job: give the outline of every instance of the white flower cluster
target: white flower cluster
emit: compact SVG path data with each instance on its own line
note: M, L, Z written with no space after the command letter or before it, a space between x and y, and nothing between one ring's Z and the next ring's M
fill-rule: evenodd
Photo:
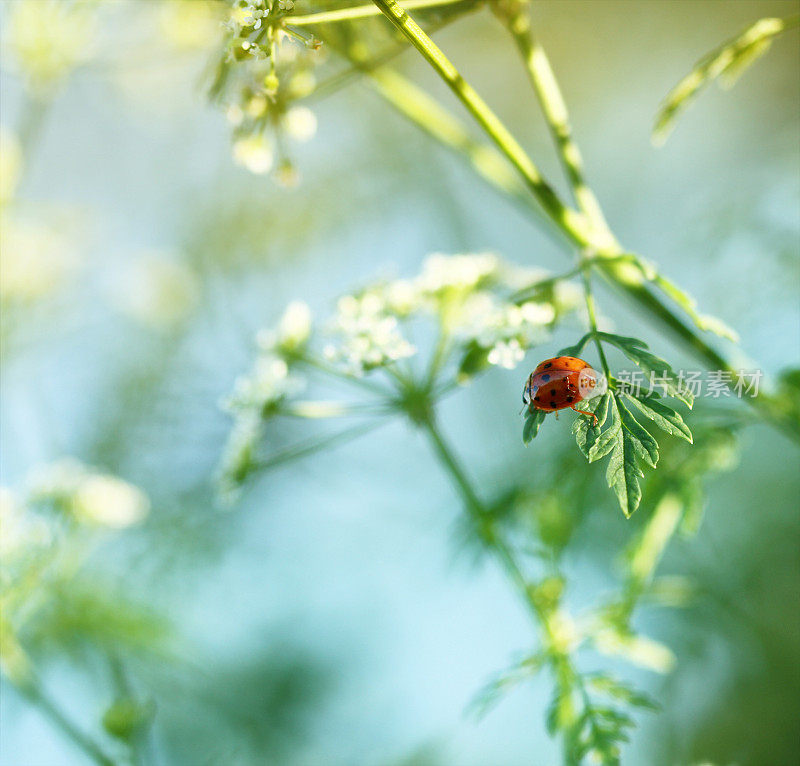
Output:
M525 350L541 338L545 329L554 322L558 310L550 301L529 301L519 305L509 300L508 293L543 277L542 273L509 267L493 253L451 255L435 254L427 258L418 278L377 284L358 293L340 298L331 328L342 340L326 347L326 357L341 364L351 373L360 375L367 371L413 355L417 349L404 335L401 320L420 314L436 316L446 336L464 345L471 344L485 350L488 363L511 369L524 357Z
M259 353L253 368L249 374L241 376L235 381L233 393L222 402L223 408L235 416L234 425L227 443L222 463L221 478L224 491L229 491L239 484L251 464L257 443L261 436L264 419L275 412L283 401L305 388L305 379L291 372L289 361L305 348L310 338L313 318L310 308L303 301L293 301L287 307L274 330L261 330L257 337Z
M232 6L229 19L225 22L224 26L238 36L243 30L248 31L257 30L261 28L263 19L269 15L269 11L264 0L238 0Z
M303 386L302 380L289 373L289 367L284 359L268 354L259 356L251 372L247 375L239 377L235 382L233 392L224 403L225 408L232 412L259 412L265 415L275 408L284 398L300 390Z
M149 512L150 504L145 494L135 486L117 477L94 470L73 459L64 459L37 470L32 477L29 499L32 504L48 504L64 512L77 522L112 528L125 528L140 523Z
M273 140L262 132L263 128L259 127L250 132L244 132L234 140L232 151L234 162L256 175L267 174L273 167L275 159L275 148ZM275 127L287 137L298 142L306 142L312 139L317 130L317 120L313 110L303 106L295 106L285 110ZM239 105L231 105L227 111L228 121L237 128L245 124L246 119L258 121L264 118L270 107L265 96L258 95L250 98L244 111Z
M435 254L427 258L417 278L380 282L341 298L326 329L333 337L323 350L323 357L348 376L360 377L373 370L387 367L420 353L409 335L413 321L431 319L437 324L443 341L442 365L455 360L460 382L489 364L513 369L563 312L575 308L574 297L552 285L539 298L518 304L511 297L515 291L547 278L545 273L510 266L491 253L450 255ZM235 492L255 465L256 448L263 435L265 421L281 411L282 404L305 386L305 380L295 375L294 366L299 357L323 367L308 349L312 327L311 311L305 303L292 302L274 329L262 330L257 337L259 354L252 371L236 381L233 392L223 405L235 418L222 462L221 483L224 494ZM299 412L295 401L293 413Z
M343 338L338 344L329 343L324 352L329 361L341 363L349 373L360 376L366 371L412 356L416 353L416 349L402 334L397 316L391 312L391 305L382 294L383 290L372 290L359 295L346 295L338 301L336 314L331 323L331 330Z
M300 301L294 301L288 305L275 330L261 330L257 337L259 354L252 370L248 375L241 376L235 381L233 393L222 405L231 412L255 412L265 414L276 407L283 399L301 390L305 384L303 379L290 373L288 360L304 348L310 337L312 326L312 315L308 305Z

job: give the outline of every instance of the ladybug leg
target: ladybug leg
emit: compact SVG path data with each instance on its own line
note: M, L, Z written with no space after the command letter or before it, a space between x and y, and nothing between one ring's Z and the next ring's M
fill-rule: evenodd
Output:
M597 426L598 421L597 416L593 413L586 411L581 410L576 407L572 407L573 410L577 412L588 416L593 418L593 426Z

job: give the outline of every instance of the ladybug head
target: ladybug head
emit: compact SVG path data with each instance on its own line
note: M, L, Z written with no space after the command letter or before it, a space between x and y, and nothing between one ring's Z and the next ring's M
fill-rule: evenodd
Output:
M532 403L535 391L533 389L533 375L530 375L527 380L522 393L522 399L523 407Z

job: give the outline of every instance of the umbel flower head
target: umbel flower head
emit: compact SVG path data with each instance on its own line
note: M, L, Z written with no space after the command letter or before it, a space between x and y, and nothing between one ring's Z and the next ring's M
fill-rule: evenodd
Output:
M321 322L316 338L309 306L299 301L291 302L275 327L261 330L257 337L258 354L251 372L238 378L223 406L235 419L220 474L224 490L235 490L258 462L258 449L267 421L278 416L322 417L354 408L353 402L300 402L299 393L320 389L307 383L308 377L323 374L357 385L366 377L380 376L386 398L378 404L384 412L399 408L398 401L414 387L426 387L427 392L449 391L455 383L464 384L479 372L493 366L511 370L522 361L528 349L546 339L555 322L577 306L581 294L538 270L514 267L492 253L446 255L437 253L428 257L415 277L375 282L339 298L332 316ZM515 300L515 293L523 286L528 297L523 300Z
M263 0L233 0L228 10L228 17L223 26L226 31L225 39L210 94L222 107L232 128L234 161L254 174L262 175L274 171L275 179L289 186L296 181L297 174L287 152L292 142L306 142L314 136L317 125L316 116L309 108L295 103L310 95L316 88L315 70L325 58L316 39L295 31L287 31L285 24L295 7L292 2L268 3Z

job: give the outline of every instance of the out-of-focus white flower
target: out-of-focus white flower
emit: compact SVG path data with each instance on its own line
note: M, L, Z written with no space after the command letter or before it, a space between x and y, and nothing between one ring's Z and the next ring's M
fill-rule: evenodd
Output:
M257 119L261 117L267 112L269 104L267 98L261 94L256 94L249 98L245 105L245 111L248 116L254 119Z
M559 312L565 312L574 310L583 303L583 291L579 286L573 283L563 282L557 282L554 288L554 302Z
M515 338L507 342L500 342L494 346L488 355L488 360L490 364L503 367L507 369L514 369L517 365L525 356L525 352L522 348L518 339Z
M543 326L552 322L555 317L555 312L553 306L549 304L531 302L527 302L518 307L518 314L515 313L515 322L521 326L525 325L536 326ZM518 315L519 320L516 319Z
M63 284L74 271L79 261L73 244L64 233L48 223L39 223L19 219L10 215L5 215L0 230L0 299L24 303L38 300L50 294Z
M180 50L186 51L207 49L217 37L222 16L220 12L221 4L207 0L169 0L161 4L159 19L160 29L167 41Z
M226 117L228 121L232 126L237 127L241 124L244 118L244 113L241 107L237 104L230 104L226 110Z
M316 79L312 72L308 70L303 70L293 75L289 81L287 88L289 97L295 99L307 98L315 89L317 84ZM290 51L296 51L296 47L283 45L280 49L280 54Z
M115 302L124 312L141 323L160 329L168 329L177 325L193 311L199 301L200 289L197 277L189 268L174 259L171 254L148 252L136 256L132 263L124 270L122 279L113 285L112 291Z
M288 304L275 328L264 328L257 333L256 340L258 346L261 351L267 353L273 353L280 356L281 352L294 352L302 348L308 341L311 334L313 317L310 307L303 301L293 301Z
M310 140L315 135L317 128L317 120L313 111L307 107L301 106L294 106L287 111L283 118L283 126L287 134L292 138L298 141L304 142Z
M65 3L58 0L19 0L11 5L6 26L5 43L32 87L42 89L56 85L76 67L91 57L93 50L95 19L98 4L88 3Z
M255 174L259 175L268 173L273 166L274 156L272 145L266 136L262 134L254 134L235 140L233 147L233 155L235 162Z
M23 158L20 144L16 136L5 128L0 128L0 206L4 205L14 196L22 171Z
M293 350L301 347L307 342L310 336L312 324L312 313L308 304L303 301L291 301L287 307L278 324L278 340L281 347Z
M488 253L463 255L445 255L436 253L430 256L424 262L422 271L417 281L419 288L425 292L435 294L447 290L465 290L477 288L481 283L496 275L500 261L496 255Z
M73 511L76 518L80 521L118 529L129 527L141 522L149 511L149 501L142 491L131 484L113 476L100 474L90 474L81 483L73 499Z
M35 504L48 504L79 522L114 528L124 528L139 523L149 512L149 500L139 488L117 477L97 471L72 458L65 458L39 468L33 472L30 480L29 500Z
M271 409L286 397L300 391L305 385L303 380L289 373L288 364L282 359L268 353L258 357L251 373L237 378L232 395L222 403L224 407L233 412L253 411L263 414Z

